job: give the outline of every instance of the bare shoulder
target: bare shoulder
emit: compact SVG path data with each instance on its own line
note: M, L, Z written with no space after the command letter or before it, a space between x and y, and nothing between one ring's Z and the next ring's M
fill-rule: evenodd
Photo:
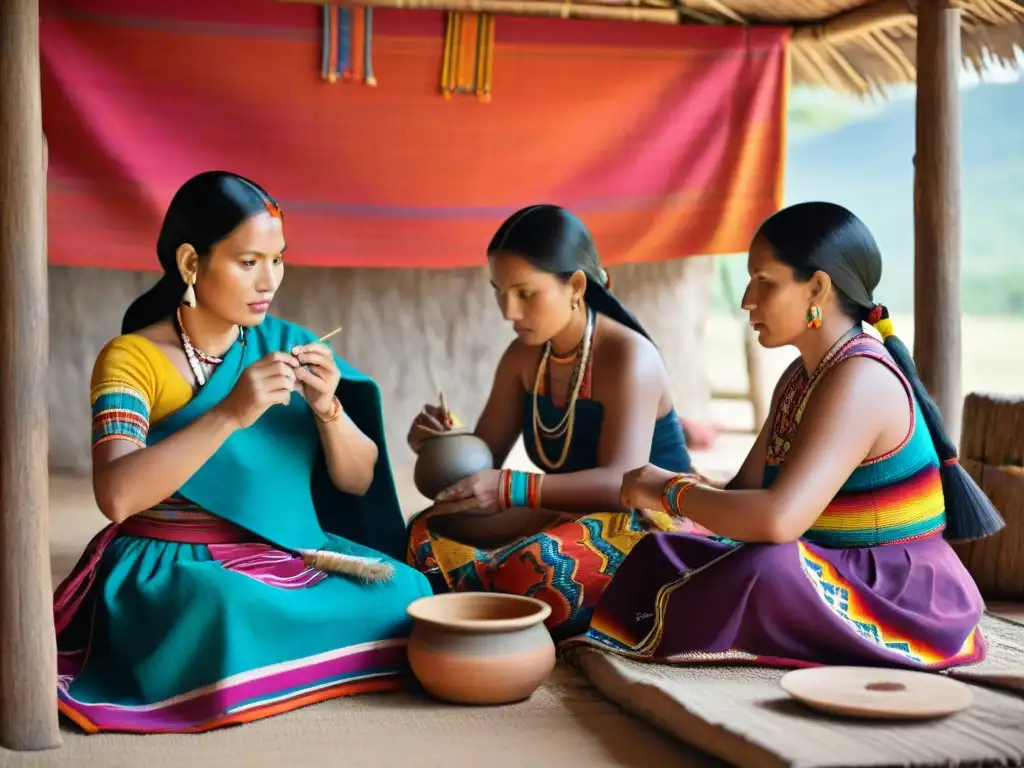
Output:
M529 371L534 368L539 361L539 348L527 346L517 338L510 342L500 358L495 375L495 380L513 380L517 382L524 382Z
M820 405L847 408L859 408L868 419L871 414L887 419L893 416L907 416L908 395L900 378L883 362L864 356L855 356L841 361L823 377L812 398L818 400Z
M655 378L659 379L668 378L661 354L652 342L641 334L608 317L602 316L596 337L594 350L595 364L606 370L617 370L620 374L633 377L639 376L645 379Z

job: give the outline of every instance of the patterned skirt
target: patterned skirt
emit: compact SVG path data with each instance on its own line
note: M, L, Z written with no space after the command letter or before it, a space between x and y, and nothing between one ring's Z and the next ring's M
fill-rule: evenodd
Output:
M95 537L71 575L56 589L54 618L58 633L58 710L88 733L111 731L143 733L195 732L253 721L340 696L398 689L411 681L406 646L412 626L405 607L431 590L423 575L397 561L392 581L369 584L309 568L302 560L258 542L230 524L213 519L147 520L140 514L120 526L110 525ZM325 549L386 559L382 554L332 535Z
M551 606L552 612L545 624L555 637L564 637L585 631L598 600L625 558L652 528L648 517L638 512L606 512L587 514L568 522L556 522L534 534L493 549L482 549L452 540L429 529L430 509L411 519L407 563L426 574L437 573L451 591L486 591L524 595L539 599Z
M669 663L752 663L775 666L859 665L941 669L984 660L987 648L978 626L985 606L976 585L941 534L908 542L861 548L829 549L804 540L782 544L744 544L702 535L654 533L638 543L603 593L586 631L565 645L585 643L637 659Z

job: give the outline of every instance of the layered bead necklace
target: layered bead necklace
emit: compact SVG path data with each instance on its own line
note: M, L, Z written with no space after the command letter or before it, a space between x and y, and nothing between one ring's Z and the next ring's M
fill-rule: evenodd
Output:
M206 354L195 348L184 328L181 308L179 307L176 314L176 329L180 337L187 360L199 387L204 386L217 366L223 362L223 358ZM240 325L239 330L239 339L244 342L244 330Z
M583 337L576 350L563 357L554 355L551 341L546 342L543 354L537 371L533 392L533 413L532 417L535 447L538 455L549 470L557 470L565 463L572 442L575 420L575 407L585 376L592 349L592 344L596 323L596 313L586 306L587 321ZM570 394L563 417L553 428L545 425L541 419L539 407L539 391L545 379L549 360L562 363L575 362L570 383ZM558 460L553 462L544 450L542 437L549 439L563 438L562 450Z

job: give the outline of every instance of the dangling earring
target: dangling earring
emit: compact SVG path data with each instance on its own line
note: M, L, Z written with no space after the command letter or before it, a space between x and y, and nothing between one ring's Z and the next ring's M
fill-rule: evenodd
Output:
M810 329L817 329L821 327L822 321L822 314L819 305L814 305L808 309L807 316L807 327Z
M194 286L194 278L190 278L187 283L187 286L182 297L182 304L183 304L191 308L196 308L196 297L193 286Z

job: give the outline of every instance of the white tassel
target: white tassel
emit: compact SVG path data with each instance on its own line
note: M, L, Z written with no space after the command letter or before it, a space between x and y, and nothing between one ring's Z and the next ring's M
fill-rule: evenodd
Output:
M300 553L304 562L311 567L327 572L354 577L365 582L388 582L393 578L395 570L393 564L376 559L322 550L305 550Z

